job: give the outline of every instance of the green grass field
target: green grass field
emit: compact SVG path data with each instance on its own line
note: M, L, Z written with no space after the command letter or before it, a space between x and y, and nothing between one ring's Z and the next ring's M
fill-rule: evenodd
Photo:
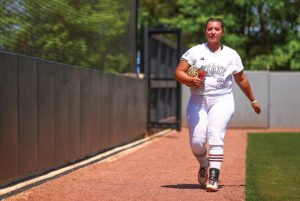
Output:
M246 180L246 201L299 201L300 199L300 133L249 133L248 136L247 159Z

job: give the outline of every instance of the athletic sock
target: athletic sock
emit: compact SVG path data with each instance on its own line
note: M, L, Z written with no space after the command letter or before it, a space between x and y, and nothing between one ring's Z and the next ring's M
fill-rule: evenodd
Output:
M210 168L215 168L220 170L222 163L224 154L223 150L223 146L221 145L210 145L209 158L209 164Z

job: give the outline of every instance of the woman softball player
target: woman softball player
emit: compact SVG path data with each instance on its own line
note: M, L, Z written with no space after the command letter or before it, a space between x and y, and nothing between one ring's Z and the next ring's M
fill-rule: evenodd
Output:
M243 92L249 99L255 112L259 114L261 110L260 106L253 94L248 80L243 71L244 68L240 57L236 51L220 43L220 40L224 33L224 25L222 20L217 18L212 18L207 21L205 31L207 42L195 46L190 49L183 55L175 73L176 79L181 83L190 87L191 95L187 109L187 117L189 126L190 142L191 150L200 164L200 168L198 174L198 180L200 184L204 184L208 181L206 188L207 191L218 191L218 182L221 166L223 159L223 149L225 133L228 125L234 112L234 101L232 93L232 76ZM205 70L205 81L198 76L194 77L187 74L188 70L192 65L197 71ZM208 140L209 146L209 156L207 156L206 144Z

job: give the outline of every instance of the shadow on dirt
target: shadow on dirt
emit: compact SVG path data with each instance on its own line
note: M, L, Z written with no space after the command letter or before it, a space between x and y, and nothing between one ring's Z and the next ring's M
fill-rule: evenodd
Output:
M168 185L160 186L166 188L170 188L185 189L205 189L205 185L195 184L179 184L175 185Z
M175 185L165 185L160 187L169 188L185 189L206 189L206 186L205 185L195 184L179 184ZM241 185L218 185L219 189L225 187L244 187L247 185L243 184L239 184Z

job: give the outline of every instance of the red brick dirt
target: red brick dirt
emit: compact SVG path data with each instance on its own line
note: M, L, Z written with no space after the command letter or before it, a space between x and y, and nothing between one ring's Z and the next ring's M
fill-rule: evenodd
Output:
M200 200L207 201L211 200L215 201L230 200L245 200L245 185L247 134L249 130L233 129L229 129L226 134L224 150L224 161L221 169L220 182L220 188L218 192L206 192L204 186L200 186L197 181L197 174L199 166L190 149L188 141L188 128L183 128L181 132L173 131L167 135L156 138L149 143L129 151L118 154L110 158L79 169L68 174L52 180L10 197L4 200L41 200L45 201L49 200L58 201L62 200L71 201L83 200L94 201L130 201L169 201L174 200L179 201L189 200L193 201ZM253 131L287 131L284 129L274 129L272 130L250 130Z

